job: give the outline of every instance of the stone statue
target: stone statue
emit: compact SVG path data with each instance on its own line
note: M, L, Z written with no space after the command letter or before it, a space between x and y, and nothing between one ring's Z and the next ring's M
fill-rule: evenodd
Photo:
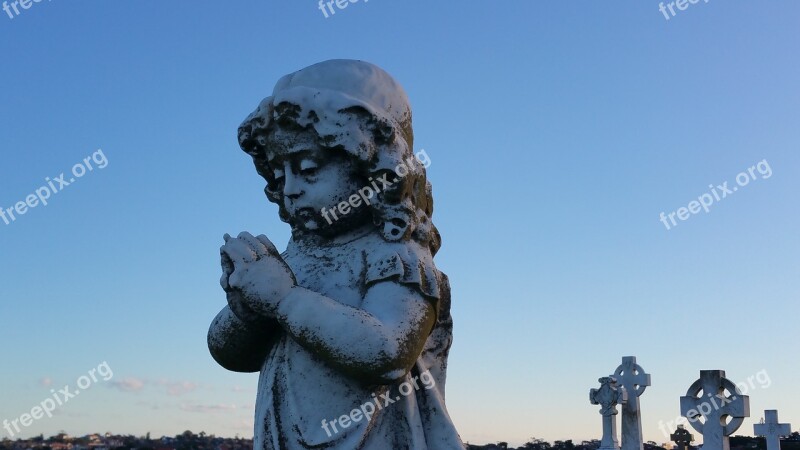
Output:
M452 341L449 281L432 261L442 241L432 221L432 191L424 170L431 162L424 150L414 154L411 108L404 90L390 75L374 65L359 61L335 60L320 63L283 77L238 130L240 147L253 158L257 172L266 180L266 198L278 205L280 218L291 226L293 236L282 254L266 236L244 232L234 238L226 234L221 253L223 274L220 281L229 302L212 322L207 339L212 356L225 369L240 372L260 372L255 418L255 450L284 449L448 450L465 448L444 406L447 358Z

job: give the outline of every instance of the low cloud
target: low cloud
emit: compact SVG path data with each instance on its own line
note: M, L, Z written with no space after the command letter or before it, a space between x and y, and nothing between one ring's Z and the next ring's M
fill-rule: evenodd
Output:
M138 401L135 405L145 407L152 410L160 410L163 406L159 404L154 402Z
M237 406L234 404L227 405L225 404L205 405L197 404L181 404L180 409L187 412L204 413L213 413L229 411L233 411L237 410Z
M168 395L173 396L180 396L193 391L197 390L200 386L194 382L184 381L175 381L161 380L155 383L155 384L162 387L165 387Z
M110 386L124 392L132 392L136 393L141 392L147 388L164 389L166 394L170 396L174 396L178 397L196 391L201 388L210 390L210 388L191 381L173 381L165 379L155 380L151 380L134 377L130 377L122 380L110 383Z
M252 432L254 428L254 419L242 419L236 422L232 427L234 429L240 431L248 432Z
M126 378L119 381L115 381L110 384L113 388L119 389L124 392L139 392L144 388L145 384L143 380L136 378Z

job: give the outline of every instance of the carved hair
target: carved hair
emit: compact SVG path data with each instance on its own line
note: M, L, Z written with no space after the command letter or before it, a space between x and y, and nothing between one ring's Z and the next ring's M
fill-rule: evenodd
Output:
M288 102L273 105L273 97L267 97L243 123L238 130L240 147L252 157L257 171L268 183L265 193L270 201L279 205L281 219L287 223L289 218L284 206L282 192L275 188L275 180L267 157L272 134L279 129L314 133L321 148L333 152L342 152L352 159L364 180L386 177L392 184L378 193L369 206L373 221L386 241L395 241L412 239L429 248L434 256L441 245L441 236L432 221L433 207L432 187L427 179L426 172L413 153L413 133L410 110L402 123L374 114L359 105L337 110L334 114L319 113L312 109L305 111L302 106ZM401 165L407 174L397 173Z

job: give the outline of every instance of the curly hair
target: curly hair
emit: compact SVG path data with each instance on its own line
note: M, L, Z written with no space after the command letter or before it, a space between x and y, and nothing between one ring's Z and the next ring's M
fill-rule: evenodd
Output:
M268 97L262 101L257 109L247 117L238 130L240 148L252 157L256 170L267 182L265 193L270 201L279 205L281 219L288 224L289 216L284 206L282 191L277 188L268 155L271 145L270 138L277 129L301 132L313 132L321 149L343 153L354 160L357 170L365 180L384 177L391 182L388 188L376 193L376 197L369 205L373 222L387 241L395 241L412 239L429 248L434 256L441 246L441 236L432 221L433 207L432 187L427 178L425 168L415 160L410 108L401 122L380 116L361 106L351 106L334 110L327 113L286 101L275 102L275 97ZM406 175L398 173L401 164L405 166Z

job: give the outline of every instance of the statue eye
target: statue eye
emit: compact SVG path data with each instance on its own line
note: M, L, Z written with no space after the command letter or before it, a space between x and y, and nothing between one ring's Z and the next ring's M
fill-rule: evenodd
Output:
M311 160L305 159L300 162L299 168L301 176L315 176L318 172L318 167L317 163Z

